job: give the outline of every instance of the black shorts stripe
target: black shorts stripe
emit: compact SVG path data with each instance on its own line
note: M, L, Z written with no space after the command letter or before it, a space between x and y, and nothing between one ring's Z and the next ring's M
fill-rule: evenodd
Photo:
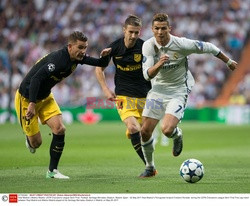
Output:
M19 118L20 124L23 129L22 118L22 106L21 97L20 99L20 109L19 116L20 114ZM19 96L21 96L20 93Z

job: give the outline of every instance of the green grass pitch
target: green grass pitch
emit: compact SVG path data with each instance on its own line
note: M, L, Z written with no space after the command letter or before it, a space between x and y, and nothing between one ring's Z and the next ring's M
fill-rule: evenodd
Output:
M70 180L46 179L45 174L47 170L49 161L49 147L51 139L49 128L46 126L41 126L43 138L43 144L34 155L28 152L24 144L25 139L18 124L10 124L0 125L0 193L250 193L250 126L232 126L216 123L212 123L184 122L180 124L184 134L184 148L182 154L178 157L172 157L172 140L168 147L164 147L159 144L156 145L155 156L155 161L156 167L159 173L156 177L144 179L137 178L144 169L144 165L133 150L130 141L125 138L125 127L122 122L105 122L94 125L84 125L80 123L75 123L72 125L67 125L65 149L59 165L59 170L64 174L70 176ZM193 184L186 183L181 178L179 174L179 168L182 162L189 158L195 158L201 161L205 168L205 174L203 178L200 182Z

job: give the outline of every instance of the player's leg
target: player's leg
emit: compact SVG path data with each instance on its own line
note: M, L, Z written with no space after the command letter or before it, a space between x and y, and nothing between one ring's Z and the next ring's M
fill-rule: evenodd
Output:
M35 135L31 135L31 136L26 135L26 143L25 141L26 146L30 151L31 153L35 153L37 148L39 148L40 147L42 143L42 139L41 134L40 132L36 133Z
M160 144L163 146L168 146L169 144L169 138L165 135L164 134L163 132L162 134L161 127L162 119L157 126L158 130L159 129L161 140L160 139Z
M169 144L169 138L163 134L160 127L161 123L161 121L160 121L155 128L152 134L152 136L154 140L154 147L159 141L161 145L162 146L168 146Z
M174 136L177 132L176 133L177 129L177 124L179 123L179 119L174 116L171 114L166 114L163 119L162 121L161 128L163 134L170 138Z
M60 109L53 96L53 94L50 94L43 102L43 104L39 111L41 111L39 116L42 123L43 124L47 124L51 129L53 135L50 147L50 158L49 169L46 175L47 178L54 178L67 179L70 177L61 174L57 169L65 144L64 139L65 141L65 127L63 123L62 117Z
M141 143L142 145L142 149L146 162L146 167L145 171L139 176L142 178L155 176L157 173L154 162L154 145L153 141L154 141L152 134L159 120L148 117L143 117L143 123L141 131L142 139Z
M49 170L47 173L47 178L57 178L68 179L69 177L63 175L57 170L58 166L64 147L65 143L64 138L65 140L65 127L63 123L62 116L63 115L57 115L53 117L46 121L46 124L51 128L53 136L50 147L50 157Z
M162 133L168 137L173 139L173 151L172 151L174 156L179 156L182 151L183 145L183 137L181 129L178 127L177 126L180 120L183 116L184 112L184 103L178 99L171 99L168 104L166 109L166 113L162 121L161 130L162 128Z
M162 133L161 134L161 143L159 143L163 146L168 146L169 144L169 138L165 135Z
M28 99L25 98L21 96L21 94L17 90L15 97L15 108L18 120L26 137L25 143L27 148L29 149L31 153L35 153L37 148L42 144L42 140L41 135L39 129L38 118L38 114L36 113L33 117L32 119L27 119L26 116L25 117L29 102Z
M140 133L141 125L140 127L142 116L142 110L145 103L145 98L136 98L124 96L117 96L118 101L117 102L117 110L119 114L121 119L126 125L127 129L126 134L129 139L131 139L131 142L134 148L138 155L142 160L145 164L145 162L141 147L141 137Z
M159 142L161 134L162 134L160 128L159 130L159 126L158 125L160 124L157 124L152 134L152 136L154 140L153 142L154 146Z
M135 117L133 116L129 116L131 117L128 117L123 121L126 125L129 136L130 136L131 142L134 148L138 155L144 163L145 165L146 163L143 154L141 146L141 136L140 131L141 127L139 123Z
M152 134L155 128L159 121L163 116L165 112L165 107L163 103L163 100L159 98L158 94L157 94L153 92L149 92L147 98L145 106L143 110L142 116L143 116L141 133L142 137L142 141L141 142L142 146L142 150L146 161L146 168L144 172L139 176L142 177L150 177L155 176L157 172L155 168L154 161L154 145L153 141L154 141Z

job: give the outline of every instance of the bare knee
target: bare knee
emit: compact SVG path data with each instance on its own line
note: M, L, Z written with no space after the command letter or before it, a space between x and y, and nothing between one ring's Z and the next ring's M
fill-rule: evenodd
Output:
M34 141L30 141L30 144L32 148L36 148L35 149L40 147L42 143L42 140L37 140L39 141L36 140Z
M133 134L139 132L140 128L137 128L139 127L135 124L131 124L127 125L128 132L131 134Z
M60 124L58 125L54 127L53 126L52 132L57 135L61 135L65 134L66 129L64 125L62 124Z
M32 148L36 148L35 149L40 147L42 143L42 139L40 134L39 134L32 136L28 137L30 145Z
M161 127L162 132L165 136L170 137L172 134L175 128L175 126L167 125Z

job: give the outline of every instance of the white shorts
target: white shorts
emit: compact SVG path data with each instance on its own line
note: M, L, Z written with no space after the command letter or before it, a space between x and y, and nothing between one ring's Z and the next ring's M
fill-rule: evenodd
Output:
M153 118L154 119L161 120L165 114L170 114L174 116L180 120L183 118L188 95L187 93L183 94L177 94L169 96L160 94L156 92L152 91L150 91L147 96L146 103L143 111L142 116L147 117Z

